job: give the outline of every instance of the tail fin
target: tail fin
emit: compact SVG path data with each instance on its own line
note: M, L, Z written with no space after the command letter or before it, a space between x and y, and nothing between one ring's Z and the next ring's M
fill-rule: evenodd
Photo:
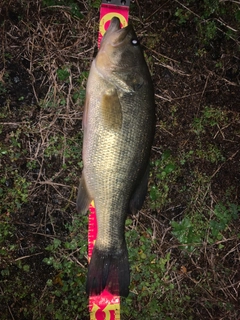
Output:
M88 295L99 295L105 288L114 295L122 296L127 297L129 293L130 276L128 258L128 254L126 244L124 246L120 254L115 252L108 252L99 250L96 246L94 247L91 260L89 266L88 270L86 290Z

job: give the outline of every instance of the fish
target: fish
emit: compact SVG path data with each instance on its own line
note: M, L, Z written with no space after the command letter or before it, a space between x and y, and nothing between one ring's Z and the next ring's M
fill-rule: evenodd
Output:
M99 50L91 65L86 88L86 96L82 120L83 132L83 148L82 153L83 169L79 185L76 203L76 209L79 214L86 214L90 203L94 199L98 229L97 237L88 268L86 291L88 295L100 295L105 288L113 295L127 297L129 293L130 279L130 269L128 259L128 252L125 239L125 222L128 214L134 214L141 209L147 192L149 172L149 162L155 127L155 108L153 82L138 39L132 25L121 28L120 21L117 17L113 17L107 30L102 39Z

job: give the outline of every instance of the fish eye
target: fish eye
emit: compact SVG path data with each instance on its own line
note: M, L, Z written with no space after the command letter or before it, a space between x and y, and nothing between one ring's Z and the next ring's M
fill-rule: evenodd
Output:
M136 46L139 45L139 41L136 39L132 39L131 41L132 45Z

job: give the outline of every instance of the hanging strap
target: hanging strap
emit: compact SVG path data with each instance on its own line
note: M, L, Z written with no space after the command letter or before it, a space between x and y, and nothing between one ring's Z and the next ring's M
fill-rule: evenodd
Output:
M120 320L120 296L115 296L110 293L105 289L100 295L96 296L89 296L89 304L90 320ZM118 17L121 23L121 27L127 26L128 20L130 0L113 0L111 1L103 0L100 9L100 21L99 25L98 48L100 45L101 40L109 25L112 18L114 17ZM92 202L89 208L90 212L89 216L88 233L88 253L89 261L91 258L94 245L97 235L97 225L96 212L94 202Z

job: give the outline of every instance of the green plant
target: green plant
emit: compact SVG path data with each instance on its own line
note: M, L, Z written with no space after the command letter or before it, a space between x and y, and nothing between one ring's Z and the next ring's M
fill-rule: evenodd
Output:
M217 33L217 26L215 21L214 20L212 21L207 21L201 24L199 24L199 31L200 35L204 38L204 42L207 43L211 40L212 40L216 37Z
M207 127L211 127L220 126L228 122L228 117L227 113L216 108L205 106L200 117L195 117L192 124L193 130L197 135L200 135L201 133L205 133Z
M73 94L73 98L74 102L80 104L78 105L83 105L85 100L86 92L85 88L86 86L87 79L89 74L89 71L82 71L78 81L79 86L77 90Z
M198 6L199 12L197 13L194 12L191 7L196 2L193 0L189 0L182 3L178 2L181 6L181 8L177 7L175 12L175 16L176 16L180 25L185 25L190 22L194 22L199 36L198 38L206 45L209 45L215 39L219 36L219 32L222 32L224 34L229 35L233 38L236 38L236 33L237 32L233 33L231 28L228 28L226 32L224 26L228 25L224 21L225 18L228 18L229 13L234 12L236 21L239 21L239 9L237 5L231 8L224 2L216 0L204 0L199 2ZM201 55L199 50L197 55Z
M154 170L155 179L154 183L150 187L150 191L149 195L150 195L151 204L150 204L152 209L159 209L165 204L168 199L169 202L168 196L171 184L176 178L179 173L176 162L169 150L165 150L162 154L161 159L155 160L152 164L152 170Z
M0 192L0 200L2 204L1 209L2 212L13 212L21 207L23 203L26 203L28 198L28 191L30 184L30 183L26 181L26 178L21 176L21 175L17 169L9 170L9 168L5 168L5 170L4 174L0 179L0 185L1 183Z
M121 299L121 320L137 319L141 320L148 319L150 314L151 319L172 319L171 311L174 307L176 317L185 315L187 319L191 319L190 314L185 305L189 300L189 296L180 297L170 275L176 271L174 265L172 265L172 260L170 252L163 254L157 253L160 245L158 239L154 239L152 228L136 227L133 219L127 219L126 224L127 228L126 235L126 239L129 250L129 260L131 268L131 274L130 293L128 297Z
M87 244L87 232L83 232L79 233L79 230L87 230L86 226L87 222L87 217L82 217L74 219L73 225L65 225L70 235L67 239L63 240L56 238L54 238L51 244L45 248L49 252L49 256L43 260L48 265L53 267L55 271L55 276L47 281L48 290L54 298L52 303L48 303L46 312L52 314L53 319L69 319L73 317L77 314L81 315L82 317L87 316L88 312L87 307L87 302L88 298L85 292L85 285L86 269L84 265L87 261L82 257L86 256ZM54 303L54 299L58 299L62 302L56 307ZM38 318L38 313L34 314L36 319ZM44 301L48 296L43 296Z
M18 161L23 157L26 151L22 151L22 137L28 135L28 127L20 127L16 130L10 132L8 138L10 141L10 147L7 148L4 143L0 143L0 160L2 164L8 164L6 165L1 165L0 168L1 172L0 181L0 200L2 204L1 209L7 212L13 212L21 207L22 204L27 202L28 196L28 191L30 184L27 180L26 177L22 176L20 170L17 168L16 163Z
M202 242L204 237L206 224L203 220L200 214L195 213L194 216L190 217L185 216L180 222L172 221L171 223L172 229L172 233L178 240L181 244L182 244L181 249L185 249L189 251L193 251L196 247L202 245Z
M190 251L192 251L198 247L200 247L204 241L208 244L213 244L222 239L223 239L223 233L234 220L238 219L238 213L240 209L239 205L233 203L229 203L226 205L220 204L216 204L212 212L208 212L204 214L203 212L195 212L191 214L186 215L180 222L172 221L171 223L172 229L172 233L178 240L182 244L181 248ZM223 249L224 245L220 244L219 249Z
M211 163L217 163L225 161L225 157L224 157L222 152L219 147L215 144L207 143L209 144L203 145L202 146L202 141L200 140L196 142L196 148L194 154L194 159L201 159L207 161ZM189 152L188 155L186 153L185 157L185 161L188 157L189 161L193 161L193 157L189 157Z
M69 70L66 68L62 68L57 70L57 75L59 79L59 80L64 81L65 81L69 78L70 74Z
M238 219L238 214L240 210L240 205L235 204L233 203L229 203L226 205L220 203L215 206L213 211L213 215L209 223L210 229L211 231L209 239L209 240L212 244L214 241L223 239L223 233L228 227L231 223Z
M72 16L77 18L81 19L84 17L80 10L79 6L77 1L71 0L43 0L43 6L51 8L52 7L58 9L69 11Z
M94 8L99 9L101 5L101 0L93 0L95 1L91 1L91 6Z
M240 22L240 10L237 10L235 13L235 18L237 22Z
M72 179L75 174L74 169L78 170L83 167L81 152L82 137L82 132L79 130L75 135L75 136L71 138L67 138L60 133L55 133L49 138L48 143L44 151L44 159L51 159L52 157L57 158L55 157L61 158L62 162L61 168L70 172L64 179L66 182ZM31 166L37 165L34 161ZM49 168L51 165L49 163Z
M179 24L182 25L180 24L185 24L189 19L191 14L190 11L187 11L181 8L177 8L175 12L175 15L178 19Z
M39 104L42 109L47 111L52 112L53 110L58 113L60 113L61 109L59 108L59 104L60 105L64 106L66 103L66 98L63 91L57 97L54 91L55 90L51 88L45 98L39 101Z
M5 86L1 81L0 84L0 94L3 95L7 92L7 90Z
M4 283L4 296L0 294L0 301L2 305L10 305L15 300L22 306L19 315L24 318L39 319L48 319L49 317L54 320L71 319L78 315L83 319L88 316L88 297L85 293L86 263L85 259L87 247L87 230L86 226L87 222L87 217L80 217L80 219L75 219L73 224L67 224L65 227L69 235L64 238L53 238L52 242L46 247L46 252L44 260L47 269L50 270L46 284L44 289L41 293L41 298L40 300L35 285L26 281L31 275L36 265L26 261L27 256L22 259L13 259L12 257L17 249L17 245L13 246L9 245L11 239L14 235L14 230L10 221L9 213L1 216L0 231L0 243L1 249L0 274L2 283ZM1 315L5 319L7 319L7 315L3 309ZM79 230L86 230L86 232L79 232ZM29 304L31 308L25 307Z
M6 211L7 212L2 212L0 216L0 257L1 255L0 266L1 274L4 275L9 273L9 269L8 269L10 261L12 261L12 254L16 248L16 246L12 240L14 239L14 235L15 229L12 223L11 222L11 218L10 213Z

